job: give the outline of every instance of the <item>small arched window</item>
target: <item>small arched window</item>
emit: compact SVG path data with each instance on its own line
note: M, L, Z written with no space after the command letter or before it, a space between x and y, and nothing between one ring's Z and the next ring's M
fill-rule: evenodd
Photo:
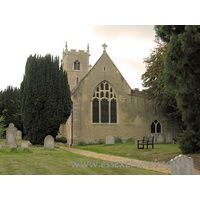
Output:
M76 84L80 83L79 82L79 78L77 76L76 80Z
M74 70L80 70L80 63L77 59L74 63Z
M110 84L106 81L102 81L95 89L95 91L93 95L92 102L92 108L93 110L92 112L93 116L93 120L92 118L93 123L117 123L117 105L116 96L114 90Z
M156 120L155 119L153 123L152 121L151 128L151 133L161 133L162 131L162 127L159 121Z

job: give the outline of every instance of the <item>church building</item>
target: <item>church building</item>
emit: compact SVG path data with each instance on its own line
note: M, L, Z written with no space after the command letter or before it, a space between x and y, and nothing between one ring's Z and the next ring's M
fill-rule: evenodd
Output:
M67 71L71 94L71 98L73 103L71 114L66 123L60 126L59 134L67 138L68 144L70 146L78 144L78 142L83 141L87 143L91 142L96 143L99 141L105 141L106 137L110 135L120 138L125 142L128 138L140 139L144 136L154 136L155 143L171 143L173 139L179 135L180 131L178 125L161 112L159 108L155 105L153 101L149 101L145 96L145 91L133 90L128 84L107 53L106 50L107 45L103 43L103 53L92 68L89 64L89 45L86 51L82 50L77 51L73 49L69 51L66 43L66 47L63 53L63 70Z

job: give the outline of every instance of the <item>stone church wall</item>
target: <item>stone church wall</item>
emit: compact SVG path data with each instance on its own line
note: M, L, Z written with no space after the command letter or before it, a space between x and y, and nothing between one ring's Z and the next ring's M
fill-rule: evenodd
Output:
M157 108L152 101L146 99L143 92L133 92L131 89L106 52L103 53L103 54L91 70L72 90L72 95L73 107L71 115L66 124L60 126L60 133L68 138L68 145L76 145L78 142L83 141L87 143L92 142L96 143L100 140L105 140L107 136L111 135L115 137L118 137L125 141L129 138L140 139L144 136L155 136L155 143L171 143L173 138L177 137L180 131L175 123L174 123ZM93 123L93 95L97 86L105 81L112 86L116 95L117 109L117 123ZM73 79L79 74L73 75L73 70L72 70L74 58L68 59L71 69L66 70L70 76L69 80ZM151 125L156 120L161 126L159 133L152 133ZM83 63L88 63L88 61L84 61Z

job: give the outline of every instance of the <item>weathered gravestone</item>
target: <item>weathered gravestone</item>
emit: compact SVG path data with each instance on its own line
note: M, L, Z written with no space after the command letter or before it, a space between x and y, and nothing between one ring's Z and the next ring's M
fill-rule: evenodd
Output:
M22 140L22 132L18 130L16 132L16 140Z
M111 136L107 136L106 139L106 144L115 144L115 140L113 136L109 135Z
M194 172L194 165L193 158L182 155L178 155L180 156L177 156L173 159L170 161L171 173L173 175L192 175L196 174Z
M10 144L9 145L10 150L11 148L11 152L16 151L17 151L17 144L16 143L12 143Z
M9 148L12 149L13 148L17 148L17 144L15 143L11 143L10 145L9 143Z
M8 146L13 143L16 143L16 128L15 128L13 123L10 123L9 125L8 134L6 136L6 145Z
M47 149L54 149L54 139L51 135L47 135L44 140L44 148Z
M28 150L29 148L28 143L27 142L23 142L21 145L21 148L24 150Z
M2 149L2 145L0 143L0 151Z

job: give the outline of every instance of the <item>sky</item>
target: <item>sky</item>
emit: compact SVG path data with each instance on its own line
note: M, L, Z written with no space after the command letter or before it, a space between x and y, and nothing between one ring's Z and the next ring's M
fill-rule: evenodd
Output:
M102 44L106 43L108 47L106 50L112 60L124 77L132 89L138 88L142 91L141 76L145 71L145 65L142 60L150 55L150 50L154 48L155 44L155 32L152 25L120 25L116 24L112 25L98 25L94 24L92 13L87 16L83 19L80 17L74 17L74 12L68 12L68 5L64 6L60 6L62 1L57 0L58 5L53 1L8 1L1 2L0 15L1 19L0 46L0 56L1 60L0 69L0 90L4 90L9 84L15 87L19 87L23 79L25 68L27 58L31 55L38 54L43 56L49 53L55 56L59 56L62 60L62 54L66 41L68 45L68 49L86 50L88 43L90 48L90 64L93 66L102 54L103 50ZM78 12L81 10L74 10ZM73 4L72 7L77 5ZM93 25L87 25L91 23Z

